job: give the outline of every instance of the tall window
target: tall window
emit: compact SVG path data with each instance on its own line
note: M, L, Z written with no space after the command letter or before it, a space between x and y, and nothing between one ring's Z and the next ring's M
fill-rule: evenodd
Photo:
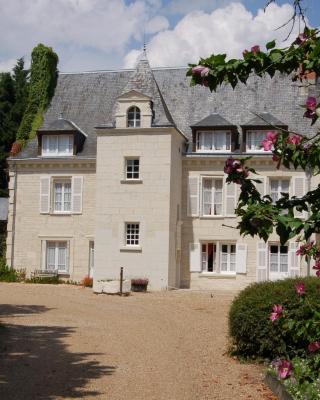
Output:
M93 277L94 263L94 243L95 242L91 241L89 243L89 276L92 277Z
M68 156L73 155L73 135L42 135L42 156Z
M202 243L202 271L207 272L216 272L216 244L212 243Z
M129 246L139 246L140 242L140 224L138 223L126 223L125 228L126 226L126 245Z
M231 151L231 132L219 131L204 131L197 133L197 150L205 152L218 151Z
M128 180L139 179L139 158L131 159L132 158L127 158L126 161L126 179Z
M270 259L270 273L287 273L288 271L288 246L272 245L270 247L269 261Z
M68 246L66 241L46 241L46 270L51 271L55 271L61 273L67 273L69 268L68 265Z
M141 119L140 113L140 109L138 107L132 106L134 107L130 107L127 113L127 126L130 127L140 127Z
M246 133L246 143L247 151L264 151L261 143L266 137L267 131L265 130L248 130Z
M220 272L223 273L235 273L236 271L236 245L232 244L222 244L220 247Z
M53 204L53 208L54 212L58 213L62 213L71 212L71 180L61 180L53 182L54 188Z
M281 193L289 193L290 180L286 179L274 179L270 180L270 193L273 203L280 199L281 195Z
M222 192L223 184L222 179L210 178L203 178L202 185L202 212L203 216L207 216L222 215Z

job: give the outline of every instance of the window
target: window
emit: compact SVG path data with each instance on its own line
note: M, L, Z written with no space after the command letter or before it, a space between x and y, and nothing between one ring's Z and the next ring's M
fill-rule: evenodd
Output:
M139 159L135 159L127 158L126 161L126 179L129 180L135 179L139 179Z
M66 213L71 212L71 180L57 181L55 180L53 183L53 189L54 193L53 200L53 211L57 213Z
M140 110L139 108L134 106L134 107L129 108L127 114L127 126L130 127L140 127L141 118L140 115Z
M73 155L73 135L42 135L42 156L66 156Z
M197 150L205 152L218 151L231 151L231 132L219 131L206 131L202 132L197 132Z
M274 203L281 198L281 193L289 193L290 180L280 179L274 179L270 180L270 193L273 203Z
M288 246L272 245L270 247L269 261L270 259L270 273L287 273L288 271Z
M222 244L220 247L220 272L223 273L236 273L236 245L232 244Z
M202 183L202 212L203 216L207 216L222 215L222 190L223 186L222 179L210 178L203 178Z
M68 273L68 243L65 241L46 241L46 258L45 269L48 271L56 271L59 273Z
M207 272L216 272L216 244L212 243L204 243L200 246L202 246L202 259L201 257L202 265L202 271Z
M139 246L140 242L140 224L138 223L126 223L126 245L129 246Z
M266 137L267 131L265 130L258 130L254 131L249 129L246 133L246 143L247 151L264 151L261 143Z

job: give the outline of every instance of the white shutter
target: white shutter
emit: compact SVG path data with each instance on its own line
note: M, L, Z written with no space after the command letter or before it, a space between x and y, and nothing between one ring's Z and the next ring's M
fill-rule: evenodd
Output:
M267 279L267 268L268 262L267 251L268 247L266 243L264 242L258 242L257 245L257 281L259 282L268 280Z
M190 272L201 272L200 247L200 243L189 243L189 258L190 268Z
M257 175L253 175L252 179L256 179L262 181L259 183L254 183L258 192L259 192L261 197L262 197L267 194L270 194L269 191L266 190L266 178L265 176Z
M296 176L298 177L293 177L293 196L299 197L299 198L304 196L306 193L306 180L304 176ZM295 214L296 217L303 218L303 217L306 218L307 217L307 213L305 212L299 212L295 210L294 214Z
M40 269L42 270L46 270L46 242L45 240L41 240L41 254Z
M224 190L225 196L225 201L224 199L225 205L225 215L228 216L234 216L235 214L235 210L237 202L237 185L234 183L227 183L224 179L224 184L225 192Z
M44 214L48 214L50 211L50 177L48 176L44 176L40 178L40 213Z
M236 245L236 272L239 273L246 273L247 253L247 244L241 243L237 244Z
M83 181L83 177L81 176L76 176L72 177L72 212L75 214L81 214L82 212L82 201Z
M300 256L296 255L296 251L297 251L299 247L299 243L297 242L290 242L289 247L289 273L290 277L300 276Z
M199 216L199 177L197 176L189 176L188 183L188 216Z

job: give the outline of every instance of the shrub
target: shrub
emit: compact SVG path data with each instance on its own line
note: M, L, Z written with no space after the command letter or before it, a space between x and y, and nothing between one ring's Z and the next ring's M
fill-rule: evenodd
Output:
M90 287L90 289L93 285L93 278L88 276L85 276L81 282L82 286L85 287Z
M287 279L282 281L272 282L256 283L251 285L242 291L234 300L231 307L229 315L229 332L231 340L231 350L233 354L243 358L262 358L271 360L279 357L286 356L290 358L297 356L304 356L309 343L305 335L301 334L293 335L288 326L280 324L275 324L271 322L270 315L275 304L281 304L283 308L292 314L295 320L305 321L310 318L310 309L305 304L301 304L300 299L295 290L295 285L299 282L304 282L308 295L308 303L320 311L320 283L319 278L309 278Z
M48 277L31 277L31 278L26 280L26 283L30 283L45 284L56 284L63 283L63 281L57 276L50 276Z
M7 266L4 258L1 258L0 261L0 281L7 282L15 282L19 280L17 272L14 269Z

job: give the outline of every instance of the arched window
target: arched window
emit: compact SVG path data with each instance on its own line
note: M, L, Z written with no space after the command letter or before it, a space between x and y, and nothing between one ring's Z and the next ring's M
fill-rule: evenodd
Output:
M140 120L141 122L140 115L140 109L137 107L133 106L128 109L127 116L127 126L130 127L140 127Z

